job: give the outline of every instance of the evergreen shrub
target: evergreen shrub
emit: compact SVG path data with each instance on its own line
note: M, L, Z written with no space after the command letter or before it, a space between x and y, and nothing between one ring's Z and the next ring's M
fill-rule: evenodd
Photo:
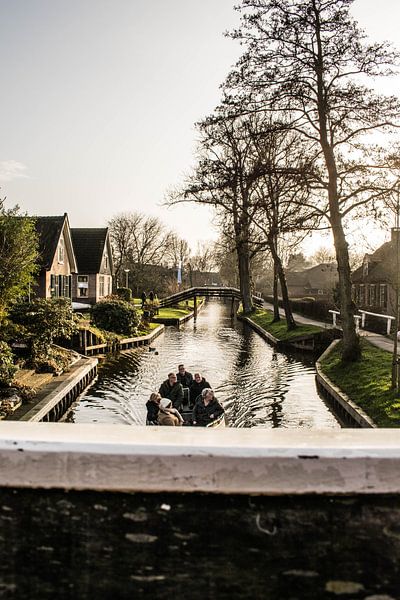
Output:
M0 340L0 387L8 387L12 382L15 373L18 368L14 365L13 358L13 354L11 349L6 342Z
M94 305L91 310L91 317L94 325L102 329L125 335L135 335L140 321L139 313L132 303L127 302L116 296L109 296Z
M121 287L117 289L117 296L123 300L127 302L133 301L132 300L132 290L129 288L123 287Z

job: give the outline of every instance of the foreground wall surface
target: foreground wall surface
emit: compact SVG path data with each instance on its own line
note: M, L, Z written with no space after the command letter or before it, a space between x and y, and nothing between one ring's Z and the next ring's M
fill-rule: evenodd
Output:
M0 494L0 550L0 598L37 600L126 599L144 598L155 599L186 598L201 599L252 598L274 599L367 598L383 600L399 597L400 519L399 497L260 497L193 494L132 494L3 489Z
M287 430L211 430L42 423L0 423L0 598L32 600L169 598L208 599L261 598L283 600L331 598L387 600L400 598L400 436L396 430L291 431Z

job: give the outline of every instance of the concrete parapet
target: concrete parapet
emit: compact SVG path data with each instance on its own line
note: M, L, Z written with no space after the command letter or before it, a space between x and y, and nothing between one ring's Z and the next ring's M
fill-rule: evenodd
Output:
M1 422L0 429L0 597L7 599L36 600L149 599L189 598L194 600L247 599L264 598L268 600L338 598L396 600L400 586L399 492L400 436L393 430L292 431L251 429L211 431L197 429Z
M373 430L305 431L257 429L238 429L212 430L192 428L152 428L129 426L7 422L1 422L0 427L0 486L83 489L135 492L203 492L221 494L290 495L307 494L349 494L400 493L400 436L396 430Z

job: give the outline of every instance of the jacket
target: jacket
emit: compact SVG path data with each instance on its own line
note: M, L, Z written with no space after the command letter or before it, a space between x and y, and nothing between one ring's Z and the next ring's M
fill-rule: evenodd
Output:
M197 426L206 426L210 423L216 419L225 412L223 408L215 398L206 406L201 397L196 403L192 414L193 420L193 424Z
M182 405L183 399L183 388L181 384L177 382L171 387L167 378L161 385L159 389L160 395L164 398L169 398L172 402L173 407L180 410Z
M194 380L190 387L190 401L191 405L195 405L196 401L201 394L202 390L206 388L211 388L211 386L208 381L206 381L204 377L203 377L199 383L198 383Z
M154 402L149 400L146 404L147 412L147 418L146 416L147 421L153 423L157 422L158 415L159 411L159 406L158 404Z
M161 426L178 426L181 424L178 417L168 410L160 409L158 417L158 424Z
M179 372L176 374L178 383L181 383L183 387L188 387L189 389L193 382L193 378L192 374L187 371L185 371L185 375L181 375Z

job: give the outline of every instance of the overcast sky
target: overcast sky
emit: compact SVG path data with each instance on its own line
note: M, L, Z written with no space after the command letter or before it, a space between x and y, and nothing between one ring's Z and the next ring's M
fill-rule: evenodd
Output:
M232 8L239 0L0 0L0 41L2 101L0 147L0 194L7 197L9 206L17 204L30 214L49 215L68 213L72 227L102 227L118 212L137 210L156 215L190 242L215 237L209 212L193 206L167 209L161 206L166 190L177 183L193 164L195 144L194 123L213 110L220 98L219 86L240 54L239 43L223 37L223 32L237 25L239 16ZM374 39L388 39L397 43L400 18L400 0L356 0L353 11L360 23Z

